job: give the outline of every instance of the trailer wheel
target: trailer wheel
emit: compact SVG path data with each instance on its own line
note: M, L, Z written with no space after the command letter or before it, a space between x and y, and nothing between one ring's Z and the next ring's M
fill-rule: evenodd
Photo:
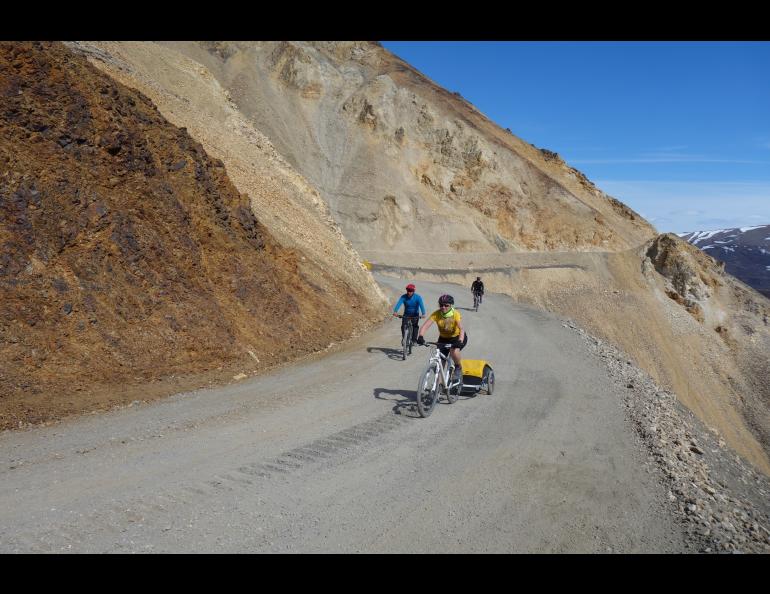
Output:
M482 381L482 385L486 386L485 393L489 395L493 394L494 389L495 379L494 372L490 366L486 365L483 371Z

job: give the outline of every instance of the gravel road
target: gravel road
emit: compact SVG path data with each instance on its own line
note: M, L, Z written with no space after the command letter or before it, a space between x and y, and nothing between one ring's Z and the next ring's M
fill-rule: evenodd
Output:
M472 299L468 288L423 282L417 285L430 311L443 291L454 294L470 336L464 357L492 361L496 374L495 394L463 397L455 404L440 403L429 419L420 419L413 407L417 381L429 351L418 346L407 362L395 359L401 328L395 319L374 332L353 339L330 353L221 388L202 390L98 415L86 415L56 425L0 434L0 552L600 552L687 552L692 550L653 463L627 416L615 382L581 336L556 317L499 295L487 294L478 314L469 310ZM377 280L394 301L405 281L378 275Z

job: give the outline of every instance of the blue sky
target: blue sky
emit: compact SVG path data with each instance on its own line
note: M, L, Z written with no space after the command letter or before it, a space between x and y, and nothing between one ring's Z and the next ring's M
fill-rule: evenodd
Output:
M664 233L770 224L770 42L398 42L383 42L383 46L450 91L457 91L489 118L531 144L557 152L570 165L578 169L604 191L629 205Z

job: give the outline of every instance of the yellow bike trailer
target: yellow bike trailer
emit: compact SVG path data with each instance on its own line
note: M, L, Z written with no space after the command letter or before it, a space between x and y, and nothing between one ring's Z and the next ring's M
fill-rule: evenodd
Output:
M494 392L494 372L489 362L484 360L474 360L462 359L463 381L463 392L469 392L478 393L482 391L490 396Z

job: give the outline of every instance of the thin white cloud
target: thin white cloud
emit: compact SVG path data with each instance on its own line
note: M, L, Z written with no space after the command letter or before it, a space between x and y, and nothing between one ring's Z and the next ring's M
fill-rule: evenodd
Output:
M671 211L670 214L673 215L694 216L698 216L702 215L707 214L704 210L698 209L683 209L685 210Z
M683 152L687 147L686 145L663 147L653 150L641 152L634 156L624 157L590 158L568 158L566 162L577 164L632 164L647 163L651 164L668 163L717 163L740 164L763 164L770 165L770 161L751 159L728 158L694 153ZM573 154L580 154L581 150L576 150Z
M720 188L718 193L722 193L724 189L731 189L736 188L743 192L752 189L760 194L770 190L770 182L761 181L757 182L751 181L746 182L740 181L719 181L695 182L672 180L666 180L654 181L639 179L632 179L630 180L597 180L595 183L613 184L620 185L628 184L636 186L648 186L652 188L680 191L685 188L689 188L696 192L700 192L716 187Z
M687 232L723 228L734 228L760 224L770 224L770 182L734 182L730 181L689 183L676 181L654 182L639 180L596 180L596 185L610 195L620 200L638 212L646 212L645 218L654 224L659 231Z
M625 164L650 163L720 163L743 164L761 164L770 165L770 161L734 159L729 159L672 154L668 155L652 155L635 158L605 159L567 159L568 164Z
M683 145L681 146L660 147L653 152L661 153L664 153L679 152L684 150L688 147Z

